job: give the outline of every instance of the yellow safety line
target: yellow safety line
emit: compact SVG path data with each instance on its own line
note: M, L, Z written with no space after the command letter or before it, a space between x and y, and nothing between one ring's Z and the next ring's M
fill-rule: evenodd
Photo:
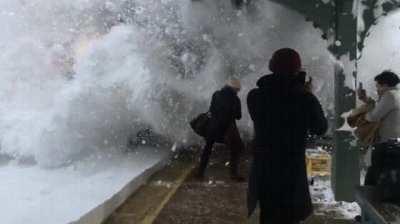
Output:
M174 186L172 188L160 203L158 207L150 214L146 215L146 216L141 222L141 224L152 224L154 221L158 216L162 210L179 188L194 168L194 166L192 166L184 172L177 180L172 186Z

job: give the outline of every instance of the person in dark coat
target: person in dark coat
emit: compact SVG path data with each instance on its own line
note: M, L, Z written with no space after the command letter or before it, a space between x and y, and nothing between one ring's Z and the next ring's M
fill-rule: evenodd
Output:
M259 202L260 210L260 224L294 224L306 219L312 212L312 204L309 191L306 171L305 152L306 139L309 134L315 134L320 135L325 133L327 129L327 121L318 99L309 90L310 83L305 83L304 74L300 72L301 66L301 60L299 54L294 50L286 48L275 52L270 62L269 66L273 74L264 76L258 80L257 87L249 92L247 100L249 112L253 121L255 134L253 142L253 158L250 170L248 198L248 210L250 217Z
M230 170L232 179L240 181L244 179L239 174L239 164L240 154L243 150L244 146L236 125L236 121L242 118L241 109L241 103L239 98L237 95L241 88L240 81L236 79L231 79L227 85L213 94L209 111L211 115L211 118L207 129L207 133L205 139L206 143L202 153L200 163L198 168L197 175L199 178L203 178L214 143L224 143L229 148L231 153L230 157Z

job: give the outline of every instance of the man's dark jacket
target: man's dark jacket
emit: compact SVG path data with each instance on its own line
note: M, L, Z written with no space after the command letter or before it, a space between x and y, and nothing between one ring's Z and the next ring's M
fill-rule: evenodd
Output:
M273 74L262 77L257 83L258 88L251 90L247 99L249 112L254 123L255 136L253 144L254 156L249 179L248 206L250 215L258 202L262 203L267 219L273 223L287 223L303 220L312 213L312 205L308 185L305 162L305 150L306 138L309 133L319 135L325 133L327 129L327 122L318 99L311 93L305 90L303 82L296 80L295 76Z
M206 139L219 142L223 142L225 134L227 130L231 125L235 124L235 120L241 119L241 102L234 89L228 86L226 86L219 90L213 94L210 107L211 118L207 133Z

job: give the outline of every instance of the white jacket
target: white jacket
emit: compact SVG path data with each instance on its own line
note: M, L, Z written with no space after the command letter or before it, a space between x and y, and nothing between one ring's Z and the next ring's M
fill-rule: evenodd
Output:
M383 93L383 94L378 101L374 107L366 116L366 120L373 122L381 121L381 124L379 130L379 142L383 142L395 138L400 138L400 90L396 88L391 88Z

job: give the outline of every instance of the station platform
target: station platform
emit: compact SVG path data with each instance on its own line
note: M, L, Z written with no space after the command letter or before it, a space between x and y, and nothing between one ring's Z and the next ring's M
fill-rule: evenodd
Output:
M216 147L212 153L209 166L206 172L206 179L200 180L193 176L193 172L199 157L199 150L186 150L182 151L176 155L169 165L151 177L150 181L144 185L135 193L103 223L107 224L242 224L246 223L250 224L254 224L258 223L257 213L248 219L246 216L247 211L246 202L247 182L236 182L231 180L229 174L229 152L223 147ZM307 224L352 224L353 220L336 219L329 216L314 215L307 220ZM242 157L241 170L244 176L248 177L248 169L250 161L250 155L247 153Z

